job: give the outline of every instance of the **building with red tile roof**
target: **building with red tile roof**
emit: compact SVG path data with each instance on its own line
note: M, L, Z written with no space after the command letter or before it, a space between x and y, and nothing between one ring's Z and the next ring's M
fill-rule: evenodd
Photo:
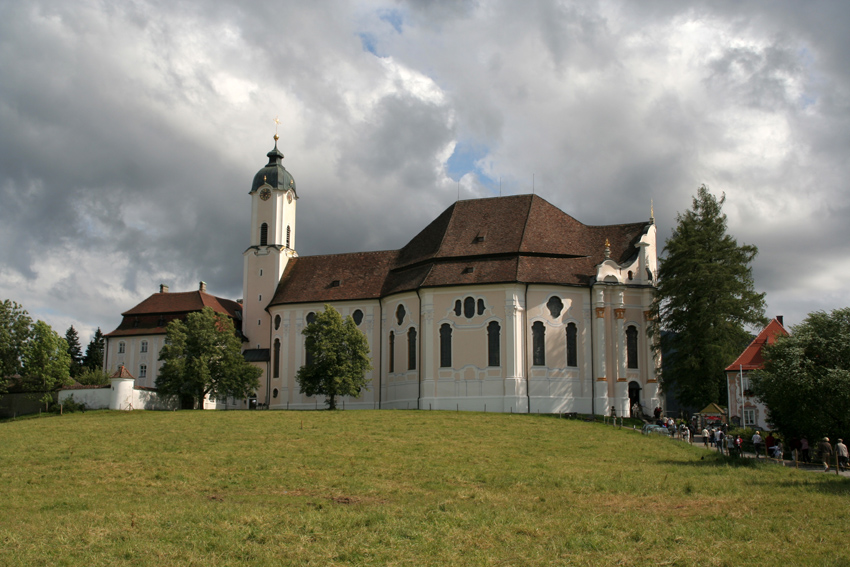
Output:
M355 321L371 345L372 369L369 389L358 398L339 401L348 408L419 408L517 412L609 412L612 405L620 416L629 414L634 404L648 410L660 404L655 370L658 364L646 332L657 266L655 225L653 221L588 227L535 194L456 201L400 249L300 257L295 250L297 194L276 142L267 165L256 174L251 189L251 242L244 254L243 332L247 340L245 356L264 370L258 400L272 408L315 408L324 402L301 395L294 375L306 361L302 330L327 303Z
M778 336L788 336L788 332L783 325L783 318L779 316L770 321L734 362L726 368L726 372L728 396L729 420L734 423L753 428L767 429L768 407L751 393L750 386L750 373L764 367L763 351L765 347L774 344Z
M130 368L136 376L135 382L137 387L154 387L156 379L161 363L158 359L160 350L164 343L167 324L174 319L185 320L190 313L201 311L205 306L227 315L233 320L237 330L241 327L241 305L235 301L214 296L207 292L205 282L200 282L198 290L187 292L170 292L169 287L165 285L160 285L160 291L150 296L137 305L122 313L122 321L116 329L104 336L104 369L111 374L123 368L128 373Z

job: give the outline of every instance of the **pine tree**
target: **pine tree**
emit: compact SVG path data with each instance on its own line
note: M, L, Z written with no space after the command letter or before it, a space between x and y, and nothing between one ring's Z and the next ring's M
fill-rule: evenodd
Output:
M746 345L750 337L744 326L766 325L764 314L764 293L755 293L751 265L758 249L752 245L740 245L727 231L727 218L722 212L725 195L718 200L703 184L693 200L693 209L677 216L677 226L665 244L666 257L660 259L659 280L653 311L652 331L664 356L663 379L665 389L675 383L678 402L699 410L710 402L726 404L724 370Z
M366 373L372 369L369 357L370 351L366 337L358 328L350 316L344 319L331 305L325 305L325 311L316 315L315 320L302 331L306 338L305 345L310 362L298 370L296 377L300 387L300 392L309 396L324 395L329 409L336 409L336 396L350 396L359 397L361 391L367 387Z
M77 377L81 371L83 359L82 350L79 341L79 336L73 325L66 331L65 340L68 345L68 353L71 358L70 373L71 377Z
M104 338L100 328L98 327L94 335L87 346L83 361L83 366L90 370L97 370L103 368L104 345Z

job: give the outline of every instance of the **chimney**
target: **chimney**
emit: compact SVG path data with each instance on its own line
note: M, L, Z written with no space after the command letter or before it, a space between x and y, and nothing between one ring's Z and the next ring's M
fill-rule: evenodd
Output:
M777 314L776 319L779 323L781 325L784 327L784 316L782 315L778 315Z
M199 291L206 293L206 283L202 281L199 284Z
M168 293L169 291L169 286L165 285L166 284L161 284L160 287L160 293Z

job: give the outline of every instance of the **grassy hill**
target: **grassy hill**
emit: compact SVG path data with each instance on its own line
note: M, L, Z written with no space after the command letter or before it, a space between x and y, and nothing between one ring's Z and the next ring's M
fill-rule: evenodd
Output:
M588 423L543 416L414 411L283 412L100 412L0 423L0 564L5 565L491 565L850 565L847 536L850 481L835 476L764 465L731 465L711 452L679 442Z

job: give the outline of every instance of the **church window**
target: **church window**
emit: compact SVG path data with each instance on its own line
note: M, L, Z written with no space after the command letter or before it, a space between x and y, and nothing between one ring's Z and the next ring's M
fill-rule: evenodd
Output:
M261 326L262 322L261 319L258 319L258 326Z
M280 326L281 322L281 317L279 314L275 316L274 322L274 326L275 330L278 330Z
M488 338L488 366L495 367L500 366L500 325L495 321L493 321L488 324L487 330Z
M638 332L635 326L629 326L626 330L626 349L627 367L631 369L638 369Z
M633 280L633 273L630 269L627 274L628 280Z
M547 307L552 317L555 318L559 317L562 311L563 307L563 303L561 299L557 296L552 296L547 303Z
M475 314L475 300L471 297L467 297L464 301L464 316L467 318L472 318Z
M445 323L440 326L440 366L444 368L452 368L452 329L450 325Z
M291 226L287 226L286 233L286 248L290 248Z
M277 337L274 342L273 375L274 378L280 378L280 352L281 346L280 341Z
M263 276L263 269L260 269L259 272L259 276Z
M576 324L571 322L566 326L566 349L567 367L577 367L577 328Z
M260 230L260 245L264 246L268 244L268 223L262 223Z
M316 317L316 316L315 312L309 312L306 317L306 323L311 324L315 321Z
M125 342L121 341L118 345L118 353L121 354L125 353Z
M477 313L478 315L482 315L484 313L485 309L485 303L483 299L478 299L477 306Z
M258 297L258 301L260 301L261 303L262 299L262 294L259 294Z
M454 313L455 311L456 316L460 316L462 313L462 303L460 299L459 299L455 301Z
M408 332L408 370L412 370L416 369L416 340L417 334L416 329L411 327Z
M356 309L352 314L352 318L357 326L358 326L362 323L363 317L363 313L360 309Z
M404 306L400 304L397 309L396 312L396 317L398 325L402 325L406 312Z
M143 353L147 353L148 351L148 341L144 340L140 342L140 352Z
M274 388L272 394L273 399L277 399L279 393L277 388Z
M141 364L139 368L139 378L142 379L146 378L146 375L147 367L145 364Z
M395 356L394 347L394 340L395 336L393 331L390 331L389 336L389 371L390 373L394 372L394 360Z
M533 365L538 366L545 366L545 328L543 322L537 321L532 326L532 345Z
M306 339L305 342L305 365L310 367L313 363L313 355L311 351L312 350L307 349Z

